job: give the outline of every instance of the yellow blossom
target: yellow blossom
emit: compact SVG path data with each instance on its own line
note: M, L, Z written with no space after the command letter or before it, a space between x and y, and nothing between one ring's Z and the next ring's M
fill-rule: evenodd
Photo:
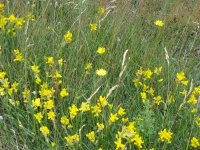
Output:
M43 118L43 116L41 112L34 114L35 119L36 119L40 124Z
M143 138L141 137L137 134L135 134L132 140L134 143L134 145L138 147L138 148L142 148L142 144L145 142L141 139Z
M61 117L60 121L62 125L68 126L69 124L69 120L65 115Z
M118 114L115 114L111 113L109 119L109 123L113 123L117 121L119 119L117 115Z
M47 126L42 126L41 125L40 130L44 136L48 136L50 132Z
M41 102L40 98L36 98L35 100L32 100L32 106L35 107L41 107Z
M97 122L98 132L104 129L104 124L102 123L98 123Z
M47 57L47 59L46 63L50 65L53 65L54 63L54 58L52 57Z
M90 26L90 30L92 31L96 31L97 29L97 23L91 23Z
M96 69L96 74L99 76L103 76L107 75L107 71L104 69L98 69L97 71Z
M105 12L105 7L99 7L98 12L100 14L104 14Z
M200 147L200 140L196 137L192 137L191 141L191 145L193 148L197 148Z
M85 70L89 70L92 69L92 63L87 63L85 66Z
M16 18L15 25L15 27L21 29L24 23L25 22L23 18Z
M82 102L80 107L79 110L80 111L85 112L90 110L90 104L86 102Z
M0 15L0 29L4 29L4 28L7 24L7 18L3 17L5 16ZM1 11L1 10L0 9L0 11Z
M58 79L62 78L62 76L56 69L56 71L53 76L53 78Z
M158 75L159 74L161 73L163 68L162 69L162 65L161 67L157 67L154 69L154 73Z
M79 142L80 140L80 136L77 134L76 134L69 136L65 137L65 139L67 143L69 146L73 146L74 144Z
M0 72L0 79L4 79L6 75L6 72Z
M69 31L65 33L64 38L65 42L67 43L71 43L72 41L72 33Z
M95 115L93 116L98 117L101 112L102 111L100 106L98 105L93 106L91 108L91 112Z
M146 78L150 79L153 74L153 73L149 68L144 72L145 78Z
M182 72L180 72L176 74L176 79L177 77L178 82L182 83L183 85L187 85L188 84L188 80L186 80L185 74L182 70Z
M126 113L125 109L121 107L120 107L118 111L118 115L121 116L125 115Z
M67 97L69 94L66 88L63 88L60 93L60 95L63 99L63 97Z
M88 133L87 132L86 136L93 144L95 141L95 133L96 132L92 131Z
M35 79L35 83L40 84L42 81L40 77L38 76L36 76Z
M79 110L75 104L72 104L71 108L70 106L69 109L70 117L71 119L75 118L78 113Z
M145 92L142 92L140 93L142 101L144 104L147 99L147 94Z
M54 108L54 104L53 100L49 100L45 102L44 103L44 109L50 109Z
M105 97L101 96L100 96L98 100L98 105L99 103L101 107L105 107L108 103Z
M191 113L195 114L196 112L197 114L197 108L192 108L191 111Z
M107 50L103 47L99 47L97 51L97 53L102 54L104 54L106 51Z
M198 101L195 95L193 94L192 93L187 101L188 104L192 105L196 105Z
M55 113L53 111L49 111L47 114L49 120L54 120L55 118Z
M22 54L19 49L15 49L14 51L15 59L14 57L14 62L20 62L24 59L23 58Z
M198 127L200 127L200 116L199 116L195 118L195 122Z
M34 65L32 66L31 67L32 71L36 74L39 74L40 72L40 70L38 66Z
M120 138L118 138L116 142L115 140L116 150L120 150L118 149L122 150L125 150L126 148L124 144L122 144L122 139Z
M154 102L154 104L159 105L162 101L162 97L160 96L155 97L153 98Z
M15 23L17 19L14 14L12 14L8 17L8 21L12 23Z
M159 133L159 138L162 142L171 143L171 141L173 133L172 132L168 130L168 131L166 129L159 131L158 135Z
M184 72L179 72L179 74L178 72L176 76L179 81L181 81L185 79L185 75Z
M30 96L30 90L26 89L22 92L22 93L24 100L24 102L28 102L28 100Z
M157 20L153 23L157 26L160 27L164 26L164 22L161 20Z

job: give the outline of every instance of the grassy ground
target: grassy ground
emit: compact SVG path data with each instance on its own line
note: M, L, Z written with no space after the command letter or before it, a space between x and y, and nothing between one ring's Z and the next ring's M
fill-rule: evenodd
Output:
M128 1L121 0L111 1L101 0L97 1L89 0L79 0L75 1L65 0L34 0L30 1L18 0L11 1L5 0L0 3L0 149L29 149L33 150L44 149L96 149L100 150L121 149L143 149L147 150L168 149L200 149L200 119L199 115L200 93L200 35L199 30L200 14L200 0L174 0L168 1L158 0ZM161 24L155 25L159 19Z

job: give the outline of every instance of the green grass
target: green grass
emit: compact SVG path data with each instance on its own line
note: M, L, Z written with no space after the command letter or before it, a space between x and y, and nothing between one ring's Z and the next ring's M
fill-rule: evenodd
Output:
M136 133L129 138L121 137L123 143L127 149L140 149L134 141L137 134L143 140L142 149L196 149L191 143L191 138L196 137L199 143L197 150L200 146L200 123L196 121L199 116L199 100L200 92L195 93L196 103L188 103L196 86L198 89L200 84L199 63L199 56L196 51L200 44L199 23L200 2L196 0L191 1L183 0L164 1L160 0L149 1L145 0L139 5L137 1L128 1L118 0L112 3L104 0L97 1L87 0L83 1L57 0L40 0L29 3L22 0L16 1L4 1L4 8L0 9L0 73L5 72L7 76L0 78L0 115L4 119L0 119L0 149L15 149L59 149L97 149L102 148L103 150L116 149L116 142L119 138L118 132L134 120ZM79 109L82 102L86 102L91 96L90 107L96 105L100 96L106 97L108 103L113 105L113 108L99 106L102 111L96 118L91 110L86 112L79 111L75 118L70 118L69 107L74 103ZM55 112L56 117L53 121L48 119L47 114L48 110L43 107L34 109L32 100L40 97L43 105L49 98L41 97L41 85L46 82L55 92L51 98L54 102L54 106L51 110ZM11 14L24 18L24 23L21 29L15 27L15 23L8 22L5 26L1 28L2 18L8 18ZM160 141L158 133L165 128L173 133L170 144ZM140 92L148 92L143 89L144 84L152 87L155 91L154 97L147 93L147 98L143 104ZM113 123L109 122L110 115L117 113L120 107L125 109L126 113L122 118L118 113L118 120ZM80 141L70 147L65 138L75 134L79 135ZM152 71L161 65L163 68L159 75L154 74L148 79L144 72L149 68ZM35 81L36 74L31 70L31 65L37 65L40 69L39 75L42 81L39 85ZM188 84L184 85L177 80L177 73L184 72ZM64 114L68 117L72 128L68 128L59 121ZM14 49L19 49L23 57L22 62L15 62ZM17 93L8 94L12 84L16 81L19 85ZM66 43L64 36L68 30L73 34L72 43ZM96 73L96 69L105 68L108 74L100 78ZM85 135L91 131L95 131L95 143L91 142ZM44 136L40 130L40 126L47 126L50 131L49 136ZM62 88L66 88L70 95L63 98L59 95ZM33 115L42 111L43 118L40 124ZM158 95L162 97L162 102L157 106L152 99ZM104 130L97 132L96 122L104 123ZM99 47L105 47L107 52L101 55L96 52ZM163 27L158 27L153 23L157 20L161 20L165 23ZM97 23L97 31L90 31L90 23ZM46 62L51 55L54 59L54 63L51 67ZM85 68L87 63L92 63L92 67L87 75ZM52 78L57 70L62 75L61 79ZM106 8L106 12L100 15L98 10L100 6ZM23 98L23 90L31 90L27 98ZM133 79L139 79L141 82L140 86L134 86ZM33 21L26 17L30 12L36 17ZM135 74L142 67L143 73L140 77ZM7 88L3 84L8 78L9 84ZM7 33L13 27L16 33ZM170 96L174 96L174 102L169 102ZM126 123L122 121L123 117L130 119ZM60 58L64 59L61 66L58 62ZM186 89L186 96L179 93ZM163 82L158 82L159 78L163 78ZM63 82L57 85L58 80ZM165 59L168 53L169 59ZM195 108L196 112L190 112ZM122 77L118 76L123 72ZM117 88L112 89L117 84ZM52 146L53 141L56 145Z

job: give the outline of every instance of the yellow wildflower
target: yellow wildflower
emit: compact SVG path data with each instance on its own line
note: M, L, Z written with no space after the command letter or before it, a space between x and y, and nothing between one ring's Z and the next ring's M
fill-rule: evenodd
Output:
M69 124L69 120L65 115L61 117L60 121L62 125L64 125L68 126Z
M105 7L99 7L98 12L100 14L104 14L105 12Z
M23 97L25 101L26 102L27 102L30 96L30 90L26 89L22 92Z
M71 119L75 118L78 113L79 110L75 104L74 104L70 107L69 108L70 117Z
M44 136L48 136L50 132L47 126L42 126L41 125L40 130Z
M35 77L35 82L38 84L40 84L42 81L40 77L38 76Z
M63 97L67 97L69 94L66 88L63 88L60 93L60 95L63 99Z
M154 69L154 73L158 75L159 74L161 73L163 68L162 69L162 65L161 67L157 67Z
M72 41L72 33L69 31L65 33L64 38L65 42L67 43L71 43Z
M97 23L91 23L90 26L90 30L92 31L96 31L97 29Z
M23 18L16 18L15 25L15 27L21 29L24 23L25 22Z
M125 150L126 148L124 144L122 144L122 139L120 138L118 138L116 142L115 140L116 150L121 149L121 150Z
M99 103L101 107L105 107L108 103L105 97L101 96L100 96L98 100L98 105Z
M99 47L97 51L97 53L102 54L104 54L106 51L107 50L103 47Z
M95 115L93 116L98 117L101 112L102 111L100 106L98 105L93 106L91 108L91 112Z
M35 100L32 100L32 106L35 107L41 107L41 102L40 98L36 98Z
M145 78L146 78L150 79L153 74L153 73L149 68L144 72Z
M4 79L6 75L6 72L0 72L0 79Z
M144 104L147 99L147 94L145 92L142 92L140 93L142 101Z
M47 59L46 63L50 65L53 65L54 63L54 58L52 57L47 57Z
M8 21L12 23L15 23L17 19L14 14L12 14L8 17Z
M56 69L56 71L53 76L53 78L58 79L62 78L62 76Z
M79 110L80 111L85 112L90 110L90 104L89 104L86 102L82 102L80 107Z
M98 132L104 129L104 124L102 123L97 123L98 131L97 129Z
M47 114L49 120L54 120L55 118L55 113L53 111L49 111Z
M118 111L118 115L121 116L125 115L126 113L125 108L124 110L121 106Z
M137 134L135 135L134 136L132 140L134 143L134 145L138 147L138 148L142 148L142 144L145 142L141 139L143 138L141 137Z
M89 70L92 69L92 63L87 63L85 66L85 70Z
M109 123L113 123L117 121L119 119L117 115L118 114L115 114L111 113L109 119Z
M40 124L43 118L43 116L41 112L34 114L35 119L36 119Z
M176 74L176 76L177 80L184 85L187 85L188 84L188 80L186 80L185 73L183 71Z
M54 108L54 104L53 100L49 100L45 102L44 103L44 109L50 109Z
M4 29L5 25L6 27L7 22L7 18L5 18L5 17L0 15L0 29ZM1 10L0 9L0 11L1 11Z
M15 59L14 57L14 62L20 62L24 59L23 58L22 54L19 49L15 49L14 51Z
M187 101L187 103L192 105L196 105L198 101L195 95L193 94L191 94L191 95Z
M38 66L34 65L32 66L31 67L32 71L36 74L39 74L40 72L40 70Z
M95 133L96 132L92 131L88 133L87 132L86 136L93 144L95 141Z
M73 146L74 144L79 142L80 140L80 136L77 134L76 134L69 136L65 137L65 139L68 145Z
M191 111L191 113L195 114L196 112L197 114L197 108L192 108Z
M191 140L191 146L195 148L196 148L200 147L200 140L197 139L199 138L193 137Z
M162 130L157 134L159 134L159 138L162 142L171 143L171 141L173 133L171 131L167 131L166 129Z
M99 76L103 76L107 75L107 71L104 69L98 69L97 71L96 69L96 74Z
M198 127L200 127L200 117L199 116L195 118L195 122Z
M162 97L160 96L155 97L153 98L154 102L154 104L159 105L162 101Z
M164 26L164 22L161 20L157 20L153 23L157 26L160 27Z

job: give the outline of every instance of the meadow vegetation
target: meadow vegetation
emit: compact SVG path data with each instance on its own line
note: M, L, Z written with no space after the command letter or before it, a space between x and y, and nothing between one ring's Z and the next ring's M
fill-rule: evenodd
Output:
M0 0L0 149L11 150L44 150L48 149L57 150L67 149L86 150L126 150L140 149L147 150L169 150L200 149L200 34L200 0L173 0L169 1L161 0L55 0Z

